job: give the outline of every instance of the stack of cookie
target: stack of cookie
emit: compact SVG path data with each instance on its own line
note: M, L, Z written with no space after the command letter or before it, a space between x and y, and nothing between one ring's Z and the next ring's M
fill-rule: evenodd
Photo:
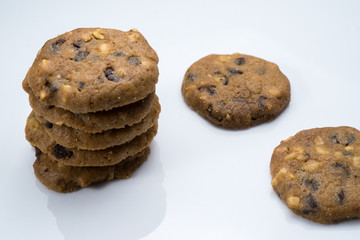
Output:
M96 182L121 178L127 178L146 160L149 153L149 146L157 131L157 123L160 111L160 105L155 92L155 85L158 80L158 58L155 52L149 45L144 37L136 30L125 32L109 29L97 29L90 28L73 30L48 41L39 52L33 64L23 82L23 88L29 95L29 100L33 110L28 118L25 131L27 140L35 147L37 159L34 164L34 170L37 177L42 183L52 190L60 192L69 192Z

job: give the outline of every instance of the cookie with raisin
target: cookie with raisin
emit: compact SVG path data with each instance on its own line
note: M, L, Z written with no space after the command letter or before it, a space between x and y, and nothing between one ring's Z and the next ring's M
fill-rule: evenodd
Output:
M294 136L282 141L280 145L276 147L272 155L270 167L272 179L271 185L280 198L294 213L312 221L326 224L335 223L360 217L360 133L356 128L345 127L334 127L318 128L301 131Z
M41 49L28 72L26 79L35 97L44 105L60 107L75 113L85 113L106 110L122 106L141 100L154 91L158 78L158 56L138 30L132 30L125 32L113 29L93 28L79 28L56 37L47 41Z
M74 167L65 165L60 162L52 160L46 153L42 153L37 147L36 154L37 158L34 164L33 163L34 172L39 181L45 185L48 188L54 191L63 193L70 192L89 186L95 183L117 179L123 179L130 178L133 173L146 161L150 151L149 147L141 152L133 156L127 158L116 165L100 167Z
M276 64L264 60L256 57L236 53L231 55L217 55L213 54L205 57L192 64L185 74L182 85L182 94L187 104L194 110L214 124L227 128L236 129L248 128L274 119L287 107L290 101L290 84L286 76L281 72Z

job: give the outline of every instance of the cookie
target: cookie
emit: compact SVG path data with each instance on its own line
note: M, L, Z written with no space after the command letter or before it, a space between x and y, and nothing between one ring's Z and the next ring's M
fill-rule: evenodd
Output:
M235 53L231 55L210 55L203 58L191 65L184 77L181 90L186 103L194 110L211 122L226 128L237 129L247 128L272 120L282 112L288 105L290 101L290 84L286 76L281 72L276 64L252 56Z
M138 30L131 30L127 32L112 29L80 28L66 33L47 41L39 52L26 77L29 85L36 98L43 104L49 106L53 105L77 113L85 113L106 110L125 105L141 100L154 91L158 78L158 56Z
M157 121L159 116L160 110L160 106L157 96L152 108L149 113L141 122L125 128L108 130L103 132L94 134L85 132L72 128L64 126L65 125L59 126L54 124L35 114L35 116L39 122L43 125L46 132L52 140L53 139L56 143L68 148L76 148L90 150L99 150L107 148L114 146L123 144L131 140L137 136L145 132L154 125Z
M33 163L34 172L39 181L51 190L62 193L75 191L80 188L83 188L95 183L105 181L110 181L114 179L123 179L130 178L134 171L138 169L147 158L150 152L150 148L147 148L134 156L130 157L113 166L99 167L75 167L67 166L48 157L48 155L37 149L37 158L34 164Z
M136 137L127 143L117 146L115 146L101 150L85 150L74 148L67 148L55 142L47 133L44 125L39 122L33 114L30 114L25 129L26 139L34 146L38 147L43 152L47 154L51 159L56 160L70 166L104 166L115 165L123 160L140 152L150 145L157 132L157 123L144 133Z
M286 140L282 141L280 145L276 147L273 153L270 166L272 178L272 184L273 188L283 202L296 214L318 223L334 223L346 220L360 217L360 133L357 129L349 127L328 127L326 128L318 128L302 131Z
M155 93L149 94L146 98L134 103L121 107L116 108L106 111L101 111L93 113L73 113L64 109L56 107L53 105L46 106L36 99L26 83L25 81L24 88L29 95L29 102L35 113L48 121L57 125L63 125L89 133L97 133L108 130L122 128L126 126L132 126L132 125L140 122L149 112L155 99Z

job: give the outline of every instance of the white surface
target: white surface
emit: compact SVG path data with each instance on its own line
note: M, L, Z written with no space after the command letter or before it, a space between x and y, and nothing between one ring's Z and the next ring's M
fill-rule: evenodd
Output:
M0 239L64 239L68 240L117 239L287 239L353 239L360 235L360 221L355 221L329 226L319 225L293 215L274 193L270 184L269 162L273 149L284 139L301 130L315 127L347 125L360 128L359 94L360 40L360 1L315 1L311 0L291 1L164 1L16 1L0 2L0 66L1 72L0 103L1 110L0 139ZM27 97L20 85L37 52L46 40L71 29L92 26L108 27L124 30L138 28L160 56L160 76L157 90L162 106L159 132L153 143L151 156L132 178L85 189L69 194L58 194L48 190L35 179L32 167L34 153L24 137L25 122L30 110ZM291 81L292 101L287 110L273 122L246 130L232 131L218 128L210 124L188 108L182 99L180 88L184 72L196 60L211 53L228 53L239 52L260 57L276 63Z

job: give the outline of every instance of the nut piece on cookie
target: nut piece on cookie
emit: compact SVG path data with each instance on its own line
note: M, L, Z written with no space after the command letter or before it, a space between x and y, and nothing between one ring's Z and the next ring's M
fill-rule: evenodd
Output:
M224 128L239 129L248 128L272 120L280 114L288 105L290 101L290 83L284 74L282 74L276 64L252 56L235 53L231 55L209 55L192 64L185 74L182 85L182 94L189 107L211 122Z

